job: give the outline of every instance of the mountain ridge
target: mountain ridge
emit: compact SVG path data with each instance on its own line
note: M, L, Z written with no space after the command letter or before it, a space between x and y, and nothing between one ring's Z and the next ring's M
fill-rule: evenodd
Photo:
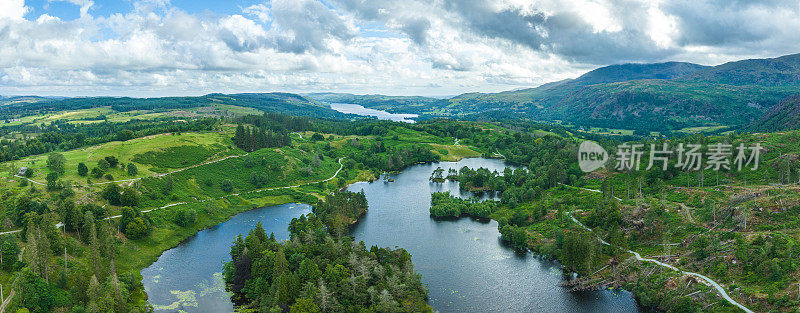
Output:
M389 96L372 95L368 96L349 95L345 98L348 102L396 113L411 113L440 117L473 115L497 111L507 111L513 115L532 120L561 121L578 126L629 129L649 131L672 130L701 126L719 126L744 127L755 121L783 99L800 93L800 54L792 54L773 58L741 60L713 66L707 66L684 62L632 63L604 66L585 73L577 78L548 83L532 88L494 93L466 93L444 100L417 98L411 106L407 97L392 97L392 105L369 100ZM327 98L336 97L329 93ZM431 104L428 108L422 102Z

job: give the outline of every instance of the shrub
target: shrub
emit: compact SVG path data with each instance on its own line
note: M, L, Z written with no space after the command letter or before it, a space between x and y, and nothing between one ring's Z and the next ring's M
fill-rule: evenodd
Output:
M174 217L173 221L178 225L182 227L186 227L191 225L195 223L197 216L196 212L193 209L183 208L177 210Z
M220 189L225 192L228 193L232 192L234 187L232 182L230 179L226 179L222 181L220 185Z
M131 139L135 136L134 135L133 131L129 130L124 130L117 132L115 138L119 141L126 141Z

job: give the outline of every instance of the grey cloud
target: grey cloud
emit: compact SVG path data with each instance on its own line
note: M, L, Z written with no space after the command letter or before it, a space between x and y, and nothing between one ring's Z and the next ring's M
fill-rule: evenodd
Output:
M431 26L431 24L429 20L425 18L408 18L403 24L401 28L414 42L420 45L426 44L427 37L427 33Z
M276 47L281 51L297 53L301 53L311 50L327 50L325 40L329 39L348 40L353 39L356 35L355 31L349 27L343 19L321 3L317 1L307 1L279 0L272 3L273 26L288 33L281 34L275 38Z
M408 35L417 45L422 45L426 44L431 23L426 14L430 14L430 12L415 12L411 10L404 10L401 2L389 0L334 0L340 8L352 13L358 18L367 21L378 21L387 24L397 25L397 29ZM435 3L429 2L426 5L433 7Z
M264 38L245 38L241 39L228 29L222 29L219 30L218 38L230 49L236 52L249 52L254 51L265 46L266 44Z
M796 1L775 0L771 1L746 1L742 0L734 1L696 1L679 0L667 3L663 7L666 12L677 17L678 27L680 31L679 43L683 45L697 45L720 46L731 45L764 40L776 35L776 27L782 22L774 16L767 16L768 20L762 20L763 16L756 16L759 11L764 12L793 11L800 16L800 3Z
M596 31L591 24L572 10L549 11L511 7L498 9L497 4L487 0L447 0L435 1L423 0L402 2L385 0L334 0L336 6L365 21L378 21L397 28L419 45L428 44L430 20L437 20L476 38L501 39L538 51L556 55L574 62L603 65L611 63L660 61L687 54L686 46L708 46L718 53L751 51L755 47L759 53L776 54L791 52L786 43L800 40L800 32L788 30L798 21L772 18L768 12L800 15L800 3L796 0L770 0L760 1L738 0L683 0L665 1L660 4L662 11L677 22L673 45L667 47L660 45L650 37L650 3L630 0L609 1L606 7L620 27L617 31ZM418 7L430 7L427 11L419 12Z
M672 51L659 48L644 30L646 26L642 21L645 8L638 5L616 2L615 15L622 23L622 30L613 32L597 31L580 16L569 12L560 12L548 15L542 12L524 12L519 9L504 9L497 12L483 0L452 0L445 3L450 11L458 13L464 20L469 29L481 37L505 39L538 51L557 54L571 60L586 63L601 64L649 60L673 53Z

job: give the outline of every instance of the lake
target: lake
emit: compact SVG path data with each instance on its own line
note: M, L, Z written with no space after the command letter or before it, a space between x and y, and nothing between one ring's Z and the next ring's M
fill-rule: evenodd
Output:
M419 116L416 114L396 114L364 107L356 104L338 103L329 103L332 109L342 113L376 117L381 120L389 120L399 122L415 123L413 119Z
M430 192L446 191L466 197L468 193L459 191L457 182L433 183L428 180L433 170L437 168L483 167L500 171L505 167L503 160L474 158L455 162L415 165L392 177L394 182L360 182L349 186L347 190L358 191L363 189L369 202L369 211L352 230L352 235L358 240L373 245L404 248L412 254L415 268L422 276L422 280L429 288L430 304L439 312L641 312L630 292L617 290L582 292L569 292L558 285L562 280L562 273L554 262L540 259L530 254L521 255L501 242L496 221L483 222L467 218L450 221L436 221L429 217ZM212 229L204 230L175 248L167 251L154 264L142 271L144 288L159 312L230 312L234 309L221 281L222 262L229 260L230 245L237 235L248 231L260 220L267 232L275 232L276 238L288 239L287 229L290 219L310 211L310 206L302 204L286 204L244 212Z

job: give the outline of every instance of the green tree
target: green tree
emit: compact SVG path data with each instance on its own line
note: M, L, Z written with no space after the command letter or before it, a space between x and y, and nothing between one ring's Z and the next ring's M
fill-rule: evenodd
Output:
M319 307L313 300L309 299L302 298L297 300L290 308L290 313L317 313L321 312Z
M116 184L110 182L104 189L101 195L103 199L107 200L112 205L117 206L121 204L121 188Z
M104 159L108 163L111 168L116 168L119 163L118 159L116 157L112 156L108 156L104 157Z
M109 162L105 159L102 159L98 161L98 167L104 172L111 168L111 166Z
M127 166L127 172L130 176L134 176L138 174L138 167L133 163L129 163Z
M101 178L105 174L103 170L97 167L94 167L91 172L92 176L97 179Z
M59 174L63 174L65 171L66 158L60 153L54 153L49 153L47 160L47 165L50 169L52 171Z
M592 235L570 232L565 236L562 251L562 260L563 264L568 271L584 274L590 271L599 251L596 239Z
M277 304L283 306L287 306L291 305L294 301L298 290L296 277L290 272L286 272L277 277L276 286L276 298Z
M53 191L59 189L58 179L60 174L53 172L47 174L46 178L47 186L47 190L49 191Z
M17 256L20 252L19 248L15 242L15 240L10 239L9 236L5 236L0 239L0 267L5 270L9 271L14 268L17 261Z
M134 240L142 238L148 235L149 229L147 225L144 220L140 217L135 217L133 221L127 224L125 228L125 235L129 238Z
M150 221L137 210L129 207L122 207L122 215L120 219L120 227L126 236L131 239L137 239L142 238L149 234L150 230Z
M79 163L77 167L77 171L79 175L80 176L84 177L88 175L89 170L85 163L81 162L82 163Z
M315 262L309 259L304 259L300 264L298 271L298 278L301 284L308 282L316 283L318 279L322 274Z
M119 205L123 206L134 207L138 207L140 202L140 197L138 192L133 188L125 188L121 190L119 198Z

